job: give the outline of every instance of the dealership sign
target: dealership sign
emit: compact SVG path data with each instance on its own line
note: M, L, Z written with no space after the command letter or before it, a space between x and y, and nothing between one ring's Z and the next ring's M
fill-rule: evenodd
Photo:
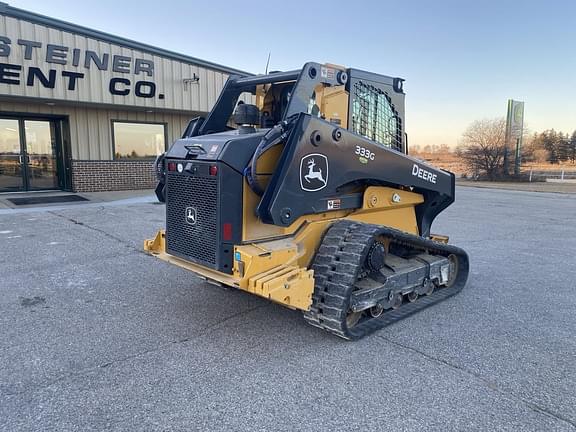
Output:
M61 81L68 91L77 91L80 81L85 79L87 73L91 71L109 71L119 74L130 74L136 76L135 80L120 76L111 77L106 85L111 95L126 96L132 94L140 98L153 98L164 99L164 94L158 93L156 83L147 79L154 78L154 61L123 55L113 55L109 53L100 53L90 50L83 50L62 45L48 44L31 40L20 39L14 40L0 33L0 84L19 86L24 85L31 87L39 86L49 89L55 89L56 85ZM27 65L13 63L9 60L19 54L25 60L31 61L38 54L46 65ZM59 65L67 67L62 70L55 69L53 65ZM59 75L63 80L56 80ZM75 70L68 70L73 66Z
M506 171L508 168L508 150L515 147L515 159L514 170L515 174L520 174L520 169L521 157L522 139L524 131L524 102L509 99L508 102L505 138L506 151L505 158Z

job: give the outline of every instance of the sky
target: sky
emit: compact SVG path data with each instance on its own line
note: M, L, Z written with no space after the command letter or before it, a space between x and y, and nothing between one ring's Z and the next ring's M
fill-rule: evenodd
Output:
M410 145L447 144L454 147L469 124L475 120L505 116L509 98L525 102L525 124L531 133L552 128L565 132L576 131L576 0L560 0L400 1L377 0L329 1L292 0L288 1L213 0L195 1L103 0L73 3L69 0L3 0L13 6L206 60L254 73L264 73L267 57L271 53L270 70L294 70L308 61L333 63L406 79L406 127Z

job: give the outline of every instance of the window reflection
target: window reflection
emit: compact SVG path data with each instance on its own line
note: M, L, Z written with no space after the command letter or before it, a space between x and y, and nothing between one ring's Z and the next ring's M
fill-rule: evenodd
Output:
M165 124L159 124L139 123L119 122L113 122L114 144L115 150L114 159L132 159L153 158L165 151Z
M25 120L24 124L28 170L28 175L31 189L55 189L58 185L55 155L56 147L54 124L48 121Z
M18 120L10 119L0 119L0 192L5 192L15 190L19 190L22 186L22 174L20 140L19 127Z

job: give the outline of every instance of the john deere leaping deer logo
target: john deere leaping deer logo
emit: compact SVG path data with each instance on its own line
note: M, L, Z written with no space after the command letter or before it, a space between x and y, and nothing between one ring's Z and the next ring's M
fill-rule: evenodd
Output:
M193 207L186 207L185 212L185 222L191 225L195 225L197 221L197 212L195 208Z
M300 167L300 184L302 190L311 192L318 191L326 187L328 179L328 160L326 156L322 154L309 154L301 158Z

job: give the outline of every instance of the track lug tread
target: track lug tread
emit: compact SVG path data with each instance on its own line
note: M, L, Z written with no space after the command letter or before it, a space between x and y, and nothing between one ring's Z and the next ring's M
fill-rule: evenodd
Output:
M310 325L318 327L347 340L358 339L427 307L449 298L463 289L469 270L468 256L462 249L403 232L393 228L344 220L336 223L329 228L323 239L312 265L315 276L315 290L312 297L313 302L311 308L303 314L305 319ZM380 236L389 237L394 243L443 255L454 254L460 258L458 278L452 287L438 289L428 296L420 296L415 302L402 305L399 309L387 311L377 318L367 318L351 329L347 327L346 322L351 294L369 248L375 239Z

